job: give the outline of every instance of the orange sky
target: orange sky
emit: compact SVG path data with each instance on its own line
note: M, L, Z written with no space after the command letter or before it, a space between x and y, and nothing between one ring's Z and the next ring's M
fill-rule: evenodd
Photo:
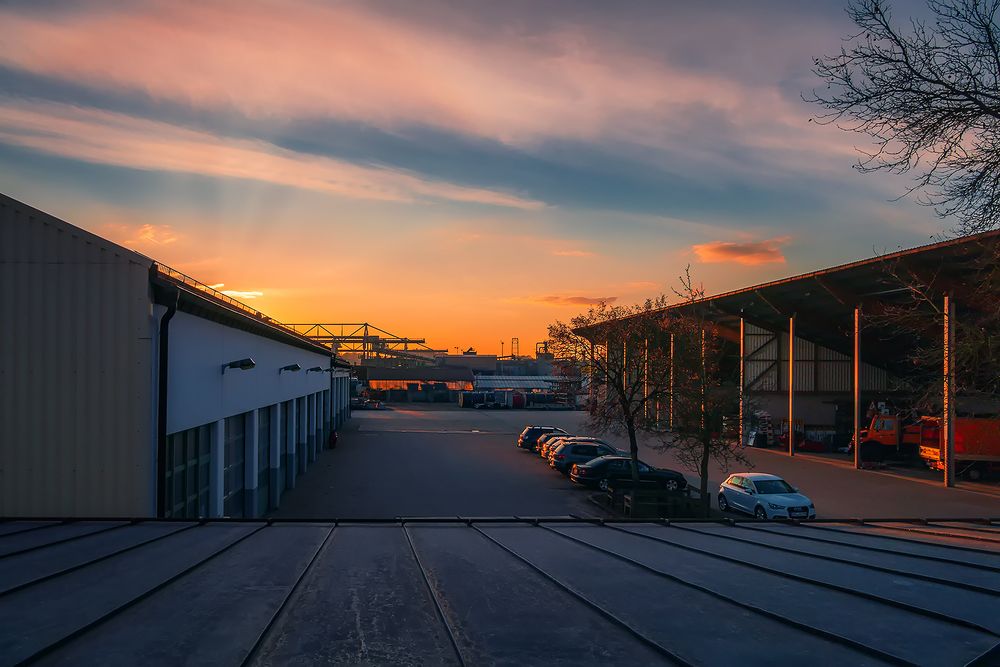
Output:
M424 3L286 1L183 3L149 0L135 3L16 3L0 7L0 179L5 193L148 255L209 284L219 284L280 321L369 322L400 335L426 338L432 346L497 352L515 336L526 353L544 338L548 323L571 317L602 297L630 303L671 290L687 264L712 293L922 242L940 228L929 211L897 197L901 183L853 172L856 137L809 121L815 111L802 101L813 56L838 49L848 24L838 3L635 3L627 13L605 3Z

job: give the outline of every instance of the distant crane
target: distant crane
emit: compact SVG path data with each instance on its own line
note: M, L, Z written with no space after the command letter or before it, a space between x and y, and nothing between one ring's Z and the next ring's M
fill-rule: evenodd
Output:
M448 351L429 348L424 338L411 338L398 336L364 321L363 323L305 323L284 325L302 335L328 346L340 353L358 353L361 363L371 359L384 358L393 358L432 363L427 353L444 353Z

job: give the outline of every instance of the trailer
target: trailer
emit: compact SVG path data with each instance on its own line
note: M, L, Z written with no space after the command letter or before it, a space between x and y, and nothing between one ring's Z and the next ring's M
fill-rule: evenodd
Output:
M992 474L1000 472L1000 418L968 418L958 417L955 425L954 454L956 474L971 480L978 480ZM922 417L920 423L919 456L931 469L943 470L945 465L941 444L941 419L937 417Z
M945 464L942 448L941 417L921 416L911 423L904 425L901 415L878 414L873 417L869 428L861 431L861 460L866 461L880 461L892 455L903 457L916 455L931 469L943 471ZM958 417L955 422L954 460L956 474L971 480L978 480L992 473L1000 473L1000 418Z

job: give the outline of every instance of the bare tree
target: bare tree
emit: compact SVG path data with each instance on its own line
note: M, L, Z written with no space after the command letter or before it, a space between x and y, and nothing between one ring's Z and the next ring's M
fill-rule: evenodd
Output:
M706 516L710 513L710 497L708 489L708 471L710 462L714 460L725 471L736 463L750 465L735 437L726 431L738 419L740 407L738 365L731 371L726 368L725 342L717 325L711 318L703 287L694 283L690 271L686 270L675 293L682 300L668 314L662 326L673 335L672 376L670 393L672 404L670 429L659 433L654 446L658 450L671 451L684 466L700 476L699 490Z
M638 438L640 433L655 434L662 430L661 407L668 394L669 370L669 345L665 346L660 311L666 307L666 298L662 296L635 306L613 306L603 302L566 323L558 322L549 326L550 349L557 361L557 371L563 374L578 374L588 380L588 427L596 431L628 436L633 483L638 483Z
M887 0L853 0L846 11L860 31L847 38L839 54L815 59L813 72L827 83L826 88L804 98L829 110L816 120L872 137L876 149L864 153L857 166L862 172L884 171L915 174L915 183L904 195L920 190L918 201L934 207L940 217L956 217L960 233L994 229L1000 221L1000 25L996 24L1000 0L927 0L933 21L911 18L902 29L894 22Z
M716 324L710 319L703 288L695 285L687 270L676 293L682 301L669 308L665 295L633 307L600 305L566 323L558 322L549 327L550 346L565 374L580 373L590 381L587 405L589 415L588 426L596 431L628 435L634 482L638 482L638 440L641 435L656 451L672 451L683 466L700 476L699 488L706 515L709 511L708 468L713 459L727 470L735 461L750 465L733 437L724 430L727 419L737 420L739 412L738 366L734 368L736 377L726 371L724 341Z
M866 319L886 333L890 339L902 338L908 342L907 369L896 374L897 389L913 396L913 408L933 414L942 407L942 361L944 354L942 331L944 320L942 292L947 291L947 277L942 275L942 266L933 271L912 265L901 258L886 264L885 273L902 292L902 298L881 303L879 309L866 315ZM963 282L956 321L954 360L957 381L955 392L983 404L996 404L1000 391L1000 240L986 236L972 244L968 256L958 260L967 274Z

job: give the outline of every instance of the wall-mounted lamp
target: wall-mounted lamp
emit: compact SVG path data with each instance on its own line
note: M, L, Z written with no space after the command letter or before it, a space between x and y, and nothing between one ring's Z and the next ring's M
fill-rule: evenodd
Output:
M279 368L279 376L283 372L296 372L301 370L302 368L299 363L295 363Z
M246 358L234 361L222 365L222 372L224 375L227 369L249 370L255 368L256 364L252 358Z
M308 369L307 368L307 373L310 372L322 372L324 369L318 366L316 366Z

